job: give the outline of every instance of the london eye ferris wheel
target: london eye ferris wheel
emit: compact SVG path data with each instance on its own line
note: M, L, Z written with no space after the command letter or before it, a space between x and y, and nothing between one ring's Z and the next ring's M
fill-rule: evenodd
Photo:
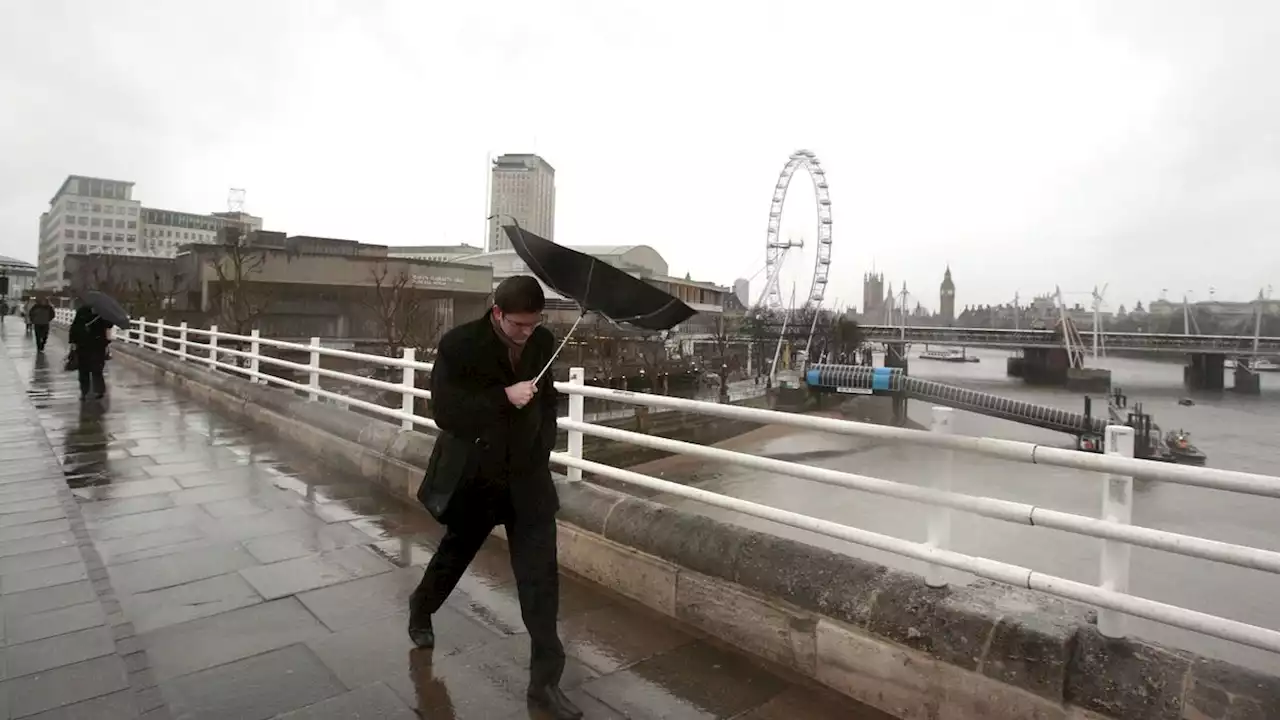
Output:
M756 305L773 311L793 307L815 309L821 306L825 298L831 259L832 237L832 216L827 177L820 161L813 151L801 149L792 153L779 175L773 194L770 208L766 241L766 285ZM807 246L804 237L782 239L783 209L793 177L802 168L813 182L817 221L816 239ZM807 268L812 265L812 274ZM783 288L788 283L792 288Z

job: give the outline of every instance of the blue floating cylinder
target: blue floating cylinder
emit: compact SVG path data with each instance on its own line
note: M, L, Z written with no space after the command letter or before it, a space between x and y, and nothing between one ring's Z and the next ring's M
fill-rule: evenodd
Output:
M820 370L815 367L806 371L806 383L811 386L821 386L820 377Z
M889 391L891 388L891 382L893 377L894 369L892 368L878 367L873 370L871 386L873 390L882 391Z

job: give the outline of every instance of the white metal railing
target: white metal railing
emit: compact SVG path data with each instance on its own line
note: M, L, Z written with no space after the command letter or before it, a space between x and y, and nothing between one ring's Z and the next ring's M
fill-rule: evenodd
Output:
M553 453L552 462L566 467L570 481L581 480L583 471L926 562L926 583L937 588L946 584L941 571L946 568L1092 605L1099 610L1098 627L1108 637L1124 637L1126 614L1280 653L1279 631L1128 594L1129 550L1134 545L1280 575L1280 552L1132 525L1133 478L1140 478L1280 499L1280 477L1217 469L1166 464L1133 458L1133 429L1123 426L1107 427L1105 456L1009 440L952 435L950 408L935 408L932 430L924 431L587 386L582 368L572 368L567 382L556 382L557 389L569 396L569 416L558 421L568 436L568 451ZM404 429L437 426L428 418L415 414L414 400L431 398L430 392L418 387L418 372L430 372L432 364L417 361L411 348L396 358L321 347L318 337L306 344L262 338L257 331L242 335L142 319L134 320L132 330L117 333L118 340L263 383L303 392L312 400L326 399L398 421ZM948 461L926 487L730 451L584 422L584 398L931 447L947 451ZM587 435L920 503L927 507L927 539L923 543L876 533L695 488L583 459L583 438ZM1102 540L1100 586L1072 581L1000 561L949 551L951 512L957 510L1020 525L1050 528ZM1099 473L1103 505L1101 519L995 498L953 492L949 456L957 451L1022 463L1050 465ZM322 367L323 357L340 358L402 371L398 382L388 382ZM389 407L321 387L321 377L399 394L399 407ZM264 363L305 375L305 383L263 372ZM304 363L264 354L266 348L304 355ZM59 311L59 322L69 322L69 312Z

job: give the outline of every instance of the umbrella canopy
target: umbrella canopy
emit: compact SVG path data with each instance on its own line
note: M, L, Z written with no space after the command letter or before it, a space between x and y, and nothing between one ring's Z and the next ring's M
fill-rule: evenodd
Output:
M592 256L559 245L513 225L503 227L511 242L514 250L538 279L558 293L577 302L585 312L597 312L614 322L652 331L669 330L697 313L685 303L656 287Z
M115 299L96 290L89 290L84 297L85 303L101 318L112 325L122 329L129 329L131 322L129 315Z

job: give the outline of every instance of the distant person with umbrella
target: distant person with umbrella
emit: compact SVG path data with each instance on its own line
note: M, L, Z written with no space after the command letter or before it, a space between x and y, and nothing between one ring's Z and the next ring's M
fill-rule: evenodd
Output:
M38 352L43 352L46 344L52 322L55 316L54 308L49 303L47 299L42 296L38 296L27 310L27 320L31 327L36 341Z
M103 398L106 391L104 372L108 346L110 342L109 331L111 326L128 328L130 324L129 316L114 299L98 291L89 291L79 303L69 331L72 357L69 362L74 362L78 371L82 402L92 393L95 398Z
M558 719L572 720L583 715L558 687L566 660L557 627L559 593L555 517L559 504L548 462L556 440L557 394L549 374L537 377L556 352L555 336L540 324L546 300L537 279L527 275L504 279L495 292L493 306L483 317L450 330L440 340L431 379L433 418L441 429L419 497L448 529L410 600L409 638L421 649L435 646L432 615L441 607L496 524L505 525L522 615L532 642L529 699Z

